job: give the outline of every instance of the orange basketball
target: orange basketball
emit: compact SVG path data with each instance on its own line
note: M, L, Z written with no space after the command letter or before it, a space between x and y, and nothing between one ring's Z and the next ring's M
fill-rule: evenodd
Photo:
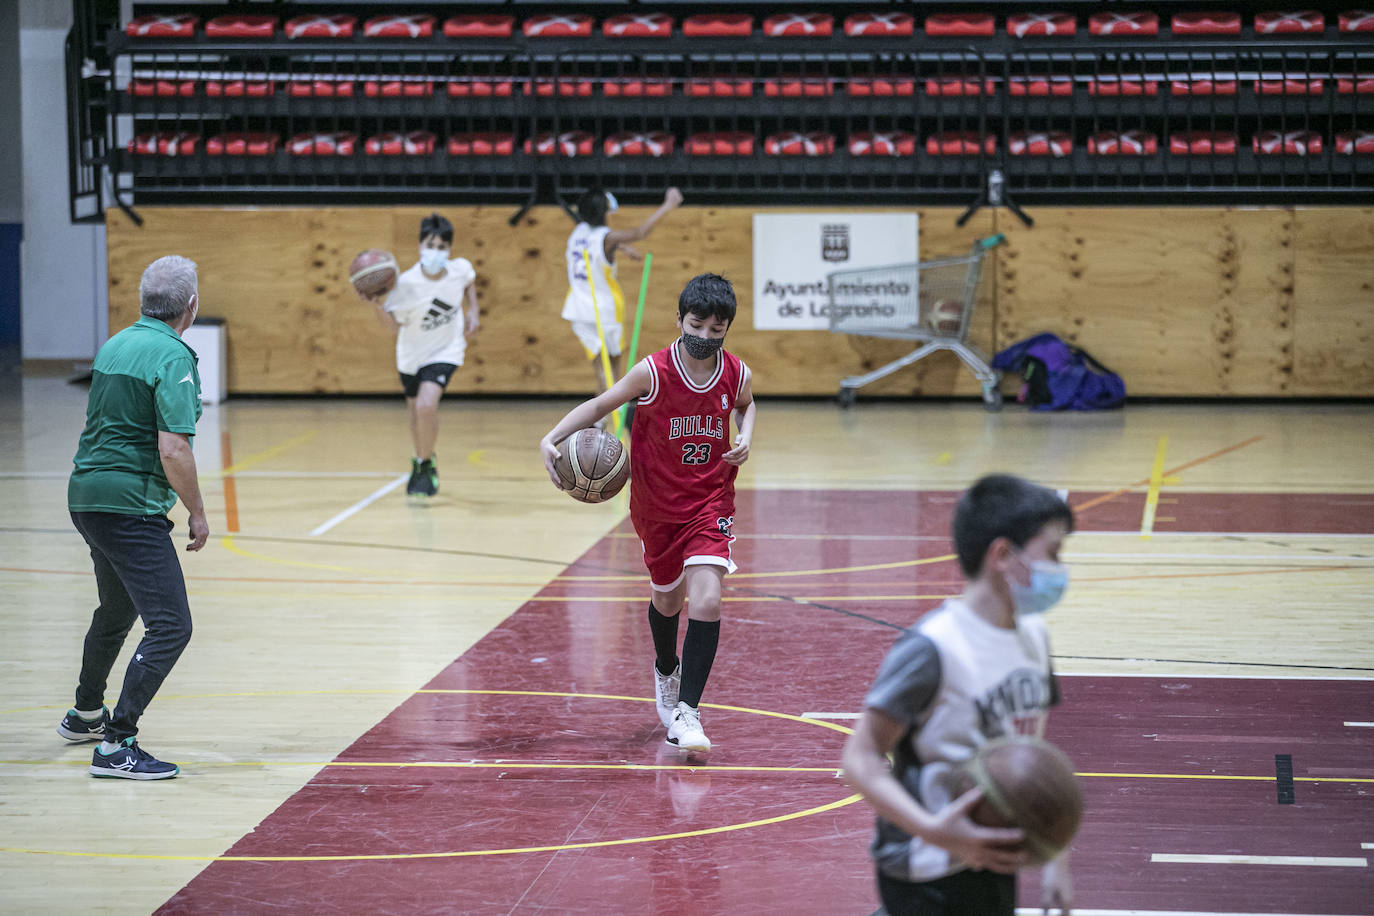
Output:
M398 276L398 267L394 257L387 251L376 249L369 249L357 255L349 266L350 280L359 294L364 297L373 297L389 293L395 286Z
M629 457L618 438L595 427L578 431L558 444L559 455L555 462L555 468L568 493L575 499L588 503L597 503L611 498L623 488L630 476Z
M1083 798L1069 758L1052 744L1032 737L1019 736L990 742L962 767L955 780L956 793L961 794L975 784L983 790L984 797L970 813L976 823L992 827L1015 827L1025 832L1025 845L1033 864L1043 864L1058 855L1070 843L1077 831L1083 812Z

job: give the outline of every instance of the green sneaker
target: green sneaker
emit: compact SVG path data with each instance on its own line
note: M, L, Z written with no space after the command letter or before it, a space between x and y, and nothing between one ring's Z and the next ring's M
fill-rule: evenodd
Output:
M420 462L417 473L416 486L416 495L427 497L432 497L436 495L439 489L438 472L434 462L434 457Z
M421 494L421 461L417 458L412 458L412 470L406 488L407 497Z

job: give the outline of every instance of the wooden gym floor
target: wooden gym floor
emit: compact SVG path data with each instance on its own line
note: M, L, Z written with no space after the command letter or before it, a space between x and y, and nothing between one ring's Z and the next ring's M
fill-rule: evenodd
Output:
M1374 638L1374 416L1367 405L1142 405L1104 414L987 413L976 403L833 404L762 401L753 457L741 475L736 576L729 578L720 654L706 693L703 719L716 747L705 761L668 752L651 709L644 575L623 498L601 507L576 504L547 484L534 444L571 401L446 401L441 414L439 499L413 508L397 488L410 458L403 408L397 400L234 400L206 411L196 442L213 541L183 559L196 627L192 643L141 723L141 742L184 768L179 779L147 784L88 778L89 745L67 746L52 730L70 701L95 589L88 554L65 514L65 480L83 419L86 389L51 376L0 381L0 912L324 912L873 914L877 904L865 851L872 817L835 776L845 730L895 633L960 588L946 533L956 492L983 472L1010 469L1067 491L1081 522L1066 551L1075 581L1051 619L1066 702L1051 718L1050 736L1074 756L1090 807L1074 850L1078 913L1374 913ZM1038 903L1034 872L1022 879L1022 906Z

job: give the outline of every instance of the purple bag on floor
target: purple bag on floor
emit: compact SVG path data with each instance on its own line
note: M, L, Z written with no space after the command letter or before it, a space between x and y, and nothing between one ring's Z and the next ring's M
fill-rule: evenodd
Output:
M998 353L992 362L993 367L1005 371L1020 373L1027 379L1018 398L1036 410L1088 410L1116 408L1124 404L1126 393L1123 379L1080 348L1072 347L1053 334L1043 333L1014 344Z

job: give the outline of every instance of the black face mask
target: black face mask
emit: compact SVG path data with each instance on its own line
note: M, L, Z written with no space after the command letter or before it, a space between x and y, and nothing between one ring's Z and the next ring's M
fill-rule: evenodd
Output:
M689 356L698 360L707 360L723 347L724 338L710 338L690 334L684 331L681 338L684 347Z

